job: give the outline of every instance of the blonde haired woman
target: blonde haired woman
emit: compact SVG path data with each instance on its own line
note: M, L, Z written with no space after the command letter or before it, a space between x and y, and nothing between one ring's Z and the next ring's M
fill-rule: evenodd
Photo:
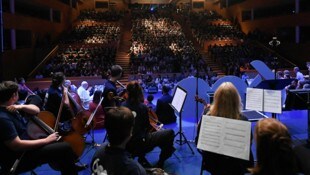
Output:
M239 120L248 120L242 115L241 111L242 105L240 96L237 90L233 84L229 82L223 82L218 88L215 92L214 97L214 101L206 115L228 118ZM243 160L231 157L210 152L206 151L202 151L201 153L203 157L203 168L210 172L213 175L242 175L247 172L247 168L252 167L254 163L253 158L252 152L250 150L250 161Z

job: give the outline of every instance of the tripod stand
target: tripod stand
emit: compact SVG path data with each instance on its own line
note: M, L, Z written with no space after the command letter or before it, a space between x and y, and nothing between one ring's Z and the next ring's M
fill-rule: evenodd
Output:
M180 112L179 115L179 130L175 135L176 138L179 134L179 140L176 141L180 143L177 143L180 145L187 144L189 147L193 155L194 153L194 152L189 143L185 135L184 134L183 130L182 129L182 112ZM184 138L184 142L183 140L182 138Z
M91 142L90 143L92 148L100 146L101 145L95 142L94 129L94 125L93 123L89 132L88 130L88 133L86 137L85 138L86 140L87 136L90 136L91 140Z

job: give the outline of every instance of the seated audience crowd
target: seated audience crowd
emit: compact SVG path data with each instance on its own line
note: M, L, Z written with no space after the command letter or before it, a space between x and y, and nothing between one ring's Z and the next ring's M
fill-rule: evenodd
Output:
M149 13L149 11L140 11L132 12L133 23L132 32L132 45L130 49L131 55L131 74L140 74L167 73L181 72L185 71L192 72L196 69L195 64L199 65L199 71L203 72L207 72L208 66L200 54L195 50L191 41L187 40L179 23L174 20L171 14L163 12L164 13L159 12Z

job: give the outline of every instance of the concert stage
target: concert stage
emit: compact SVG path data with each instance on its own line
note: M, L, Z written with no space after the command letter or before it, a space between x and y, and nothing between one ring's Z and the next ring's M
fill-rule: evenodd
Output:
M196 145L191 142L191 145L195 153L194 156L186 144L181 146L179 144L175 143L176 150L175 154L171 158L167 160L164 167L165 171L172 174L183 175L197 175L200 173L201 159L201 155L197 152ZM276 117L287 126L292 136L295 145L304 144L307 137L307 110L296 110L292 111L285 111L280 115ZM193 140L196 136L196 119L194 109L193 111L193 116L188 116L182 115L183 120L182 121L183 130L188 140ZM96 149L91 146L91 144L87 144L85 151L81 158L81 162L85 164L89 164ZM44 165L34 170L39 175L57 175L61 174L53 170L47 165ZM155 164L158 159L159 152L159 148L157 148L147 155L147 159L151 162L149 163ZM99 130L95 130L95 143L102 143L105 135L105 129L101 129ZM178 132L178 123L163 126L166 128L172 128L176 132ZM79 175L90 175L90 168L80 172ZM154 100L155 104L157 99L161 96L161 92L157 92L159 93L153 94L155 98ZM252 150L254 154L254 158L256 158L255 153L256 152L255 143L253 142ZM254 120L252 123L252 132L254 129L256 123ZM90 136L88 136L86 141L91 142ZM270 117L272 115L267 113L266 115ZM28 175L31 173L25 173L23 175ZM206 171L204 174L208 174Z

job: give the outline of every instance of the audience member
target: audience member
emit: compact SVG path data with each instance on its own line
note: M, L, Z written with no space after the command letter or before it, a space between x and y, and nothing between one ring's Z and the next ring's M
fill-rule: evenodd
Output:
M290 74L289 70L284 70L284 79L291 79L292 78Z
M296 77L295 78L299 81L304 81L304 79L305 81L304 76L300 71L299 67L294 67L294 72L296 73Z

